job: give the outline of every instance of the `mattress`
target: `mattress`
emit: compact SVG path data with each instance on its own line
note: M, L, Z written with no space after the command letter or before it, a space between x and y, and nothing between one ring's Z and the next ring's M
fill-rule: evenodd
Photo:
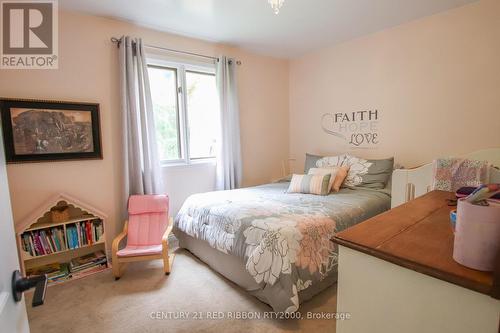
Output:
M293 312L298 310L300 303L309 299L335 282L337 277L337 247L331 240L334 234L390 208L390 193L386 190L356 189L343 189L339 192L325 196L286 193L289 183L284 182L236 190L212 192L193 195L187 199L176 218L174 225L174 233L179 238L180 246L190 251L218 272L264 302L268 304L277 312Z

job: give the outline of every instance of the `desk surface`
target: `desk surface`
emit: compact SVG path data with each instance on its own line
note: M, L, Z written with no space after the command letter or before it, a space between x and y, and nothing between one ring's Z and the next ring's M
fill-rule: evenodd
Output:
M452 257L454 236L450 224L449 213L453 208L448 206L446 199L454 198L453 193L441 191L433 191L423 196L374 217L337 234L333 239L336 243L379 258L421 273L488 295L492 294L493 274L470 269L455 262Z

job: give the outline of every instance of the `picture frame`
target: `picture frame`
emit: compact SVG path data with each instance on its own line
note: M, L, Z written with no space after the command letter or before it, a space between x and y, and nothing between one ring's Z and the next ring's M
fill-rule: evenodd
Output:
M88 103L42 100L0 98L0 107L6 162L11 163L99 159L103 159L101 139L99 104L95 103Z

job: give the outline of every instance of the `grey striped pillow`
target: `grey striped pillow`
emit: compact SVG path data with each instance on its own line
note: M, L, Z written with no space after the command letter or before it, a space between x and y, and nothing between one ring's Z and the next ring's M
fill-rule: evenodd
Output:
M320 175L303 175L293 174L288 190L288 193L300 193L322 195L329 195L329 182L332 174Z

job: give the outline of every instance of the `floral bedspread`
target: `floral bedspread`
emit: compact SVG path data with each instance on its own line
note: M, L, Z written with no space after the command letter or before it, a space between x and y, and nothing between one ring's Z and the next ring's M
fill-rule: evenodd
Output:
M225 253L237 256L246 264L246 270L262 288L271 294L265 296L275 311L295 312L299 307L299 292L320 282L329 275L336 273L337 259L337 248L331 240L335 233L388 209L390 205L390 196L383 191L343 189L338 193L325 196L285 193L289 183L278 183L237 190L213 192L193 195L187 199L176 218L174 227L195 238L204 240L212 247Z

